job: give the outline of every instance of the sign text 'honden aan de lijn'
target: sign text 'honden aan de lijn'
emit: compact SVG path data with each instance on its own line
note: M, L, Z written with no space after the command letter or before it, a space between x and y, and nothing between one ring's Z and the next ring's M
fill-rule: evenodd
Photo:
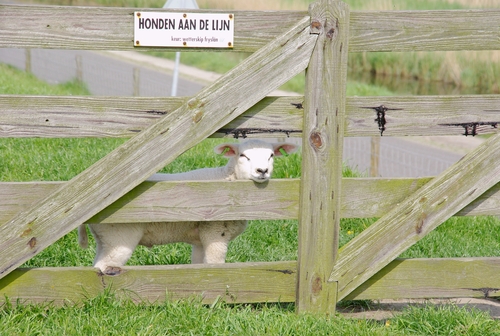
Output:
M178 13L156 12L134 12L134 45L138 47L140 46L163 47L181 47L232 48L234 36L234 14L194 13Z

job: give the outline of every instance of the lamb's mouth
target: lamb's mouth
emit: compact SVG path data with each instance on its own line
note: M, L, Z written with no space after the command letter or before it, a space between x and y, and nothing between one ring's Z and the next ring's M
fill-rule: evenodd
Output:
M254 176L253 179L255 182L262 183L266 181L268 181L269 178L266 176Z

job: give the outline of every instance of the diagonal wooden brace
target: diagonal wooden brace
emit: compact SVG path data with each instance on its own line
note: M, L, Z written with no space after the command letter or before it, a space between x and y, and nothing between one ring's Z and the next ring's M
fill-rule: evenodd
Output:
M301 72L307 67L317 36L309 33L309 17L305 17L291 28L248 58L238 66L207 88L165 117L122 145L38 203L0 226L0 279L20 265L115 201L178 156L225 125L262 99L270 92Z
M351 241L339 251L339 257L329 280L333 282L338 282L339 300L345 297L410 247L449 218L454 215L500 181L500 134L496 134L484 143L434 179L426 184Z

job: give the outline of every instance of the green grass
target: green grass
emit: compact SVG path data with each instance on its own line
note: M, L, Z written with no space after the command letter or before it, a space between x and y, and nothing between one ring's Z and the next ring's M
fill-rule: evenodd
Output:
M428 305L423 307L408 307L402 315L398 316L390 321L390 326L405 335L500 335L500 324L488 318L487 313L475 309L459 308L453 305L441 306Z
M486 313L475 309L460 308L452 305L444 306L427 305L407 308L399 315L386 321L358 320L347 319L340 316L329 317L308 314L296 315L292 304L271 304L231 305L218 301L211 305L203 305L198 298L175 301L168 300L152 305L148 303L135 304L130 299L119 299L109 290L99 296L87 299L79 306L70 305L59 307L50 304L40 305L4 305L0 311L0 334L5 335L340 335L472 335L483 336L499 334L500 323L491 319Z
M57 85L51 85L37 78L33 75L24 73L11 66L1 63L0 64L0 94L20 94L43 95L89 95L89 92L84 83L82 83L76 80Z
M500 63L489 60L487 55L482 57L471 57L471 52L409 52L404 53L349 53L348 70L348 87L365 80L369 83L376 81L379 87L387 85L386 91L391 91L401 94L442 94L440 88L446 86L463 93L474 94L500 93ZM222 74L233 68L248 55L235 53L191 52L184 52L181 56L181 63L202 69ZM280 87L280 90L304 93L304 74L295 77ZM171 59L175 59L175 52L149 52L150 55ZM401 83L407 84L402 89Z
M96 138L84 139L67 139L5 138L0 140L0 180L7 181L32 181L55 180L65 181L70 179L110 152L114 148L126 141L122 139L100 139Z
M344 335L344 331L352 335L370 335L379 334L377 330L382 330L381 323L369 321L352 322L346 319L337 319L308 315L295 316L292 305L242 305L232 306L219 302L209 306L203 305L196 299L177 301L166 301L156 305L144 304L134 304L130 301L116 299L111 292L86 301L82 306L55 307L39 305L35 306L7 307L0 311L0 334L5 335L54 335L58 334L71 335L328 335Z
M424 10L447 9L460 9L472 7L477 8L488 7L486 0L482 5L480 1L476 1L467 7L457 2L452 2L445 0L421 0L417 1L401 0L368 1L362 0L344 0L349 6L351 10ZM198 0L197 2L200 8L215 9L238 9L242 8L246 9L250 8L254 10L286 9L301 10L306 11L310 3L314 2L314 0L276 0L272 2L260 1L254 1L251 5L243 4L238 0L228 0L224 1L218 0ZM96 6L127 7L156 8L160 8L165 4L166 0L36 0L35 3L46 4L69 5ZM30 3L30 0L25 1ZM466 1L461 2L466 3Z

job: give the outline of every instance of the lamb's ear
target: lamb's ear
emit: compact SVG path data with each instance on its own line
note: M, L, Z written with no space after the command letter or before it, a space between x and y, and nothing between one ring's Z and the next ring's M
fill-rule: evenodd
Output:
M238 144L234 143L226 143L228 144L223 144L219 145L214 148L215 153L224 155L226 157L230 157L238 155Z
M298 149L298 146L294 144L286 143L275 143L274 145L273 143L274 152L275 156L281 156L293 153L294 152Z

